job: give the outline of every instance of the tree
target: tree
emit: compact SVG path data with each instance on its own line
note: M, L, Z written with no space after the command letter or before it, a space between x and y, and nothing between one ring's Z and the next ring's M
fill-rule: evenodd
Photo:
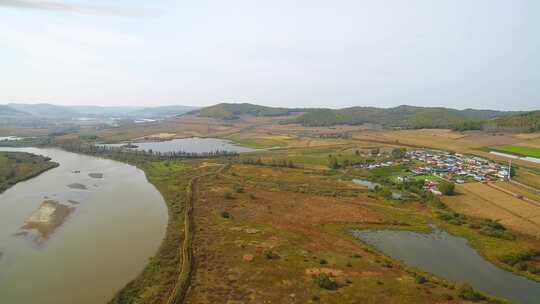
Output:
M438 187L439 190L442 194L447 195L454 195L455 191L454 193L455 186L454 183L448 182L441 182Z
M321 289L322 288L329 290L335 290L339 287L337 282L327 274L325 273L318 273L320 274L313 275L313 279L314 283L318 285Z
M332 169L339 169L340 167L340 165L337 159L336 158L332 158L329 163L329 167Z
M406 154L406 149L404 148L394 148L391 153L393 158L398 159L404 158Z

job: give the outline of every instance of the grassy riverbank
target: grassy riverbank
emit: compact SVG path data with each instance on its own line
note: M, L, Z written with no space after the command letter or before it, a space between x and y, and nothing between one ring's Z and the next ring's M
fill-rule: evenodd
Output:
M59 163L52 162L50 158L23 152L0 152L0 194L17 183L34 177L50 169L57 167Z

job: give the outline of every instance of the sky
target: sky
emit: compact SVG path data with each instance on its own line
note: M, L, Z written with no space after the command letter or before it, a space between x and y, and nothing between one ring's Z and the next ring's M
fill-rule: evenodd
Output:
M374 1L316 0L199 0L195 1L173 0L0 0L0 104L15 102L37 103L42 102L67 105L182 105L205 106L222 102L248 102L270 106L301 107L329 107L366 106L389 107L405 104L423 106L509 110L540 110L540 1L506 0L378 0Z

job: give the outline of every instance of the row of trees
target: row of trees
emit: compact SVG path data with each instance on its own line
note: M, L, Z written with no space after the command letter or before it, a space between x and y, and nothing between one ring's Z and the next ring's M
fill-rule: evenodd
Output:
M145 160L154 160L158 161L165 160L173 160L193 158L204 158L227 157L235 157L239 155L235 152L223 151L218 150L209 152L199 153L180 151L163 152L150 150L134 150L121 147L117 147L102 145L95 145L91 143L86 143L78 141L68 142L60 144L60 147L71 152L93 155L107 155L119 159L128 159L134 156L138 159Z
M250 158L243 158L238 161L243 164L262 166L279 167L293 168L297 168L297 167L293 162L292 160L275 160L273 159L269 162L264 162L260 157L256 159Z

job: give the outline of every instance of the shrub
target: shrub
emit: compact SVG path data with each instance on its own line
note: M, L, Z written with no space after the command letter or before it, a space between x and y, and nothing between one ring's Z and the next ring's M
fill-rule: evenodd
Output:
M502 262L511 266L515 266L517 264L521 262L529 261L534 258L540 256L540 250L536 249L532 249L526 251L515 254L509 254L502 257L501 260Z
M225 211L221 212L221 215L222 217L227 219L231 217L229 212Z
M322 265L325 265L329 263L324 259L322 259L318 262Z
M225 198L228 199L232 199L234 198L231 192L226 192L224 195Z
M279 258L279 255L278 255L271 250L265 250L263 253L264 257L268 260L276 259Z
M447 209L447 206L441 201L439 197L430 193L427 196L427 201L436 208L441 209Z
M318 273L320 274L313 275L313 282L321 288L329 290L335 290L339 287L337 282L327 274L325 273Z
M454 183L446 182L445 183L444 181L439 183L438 188L441 193L445 195L454 195L455 186Z
M244 192L244 188L239 186L238 186L234 188L235 192L238 193L242 193Z
M465 215L457 213L446 212L439 214L439 218L453 225L457 225L458 226L466 223L467 219L467 217Z
M428 281L424 276L418 275L415 278L415 282L418 284L423 284L427 282Z
M459 287L458 292L459 297L465 300L472 301L478 301L485 300L485 296L475 291L471 286L467 284L464 284Z
M404 148L394 148L391 153L392 157L396 159L400 159L404 157L405 157L406 151L406 149Z

